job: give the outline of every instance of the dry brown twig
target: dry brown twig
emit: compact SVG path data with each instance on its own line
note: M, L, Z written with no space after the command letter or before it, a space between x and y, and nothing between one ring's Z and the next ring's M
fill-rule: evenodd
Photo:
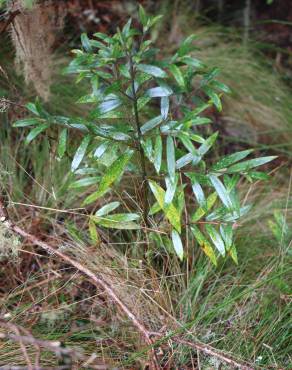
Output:
M0 222L9 230L23 237L33 244L40 247L49 253L59 257L64 261L68 263L83 273L97 286L101 287L131 321L138 330L140 334L144 337L145 342L151 347L151 363L152 369L161 369L155 353L154 348L153 336L162 337L164 336L160 333L150 332L137 318L127 306L116 294L108 282L105 281L89 269L77 261L49 244L42 241L33 235L30 234L12 222L9 217L2 198L0 196ZM255 370L250 366L225 355L208 345L182 339L176 336L174 336L170 339L177 344L182 344L219 359L220 360L241 370ZM23 341L28 338L22 338Z

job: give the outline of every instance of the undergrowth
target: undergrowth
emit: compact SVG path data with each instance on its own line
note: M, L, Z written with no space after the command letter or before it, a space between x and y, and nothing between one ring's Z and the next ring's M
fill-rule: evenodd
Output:
M181 265L171 258L165 248L158 251L159 257L150 254L145 261L138 252L139 245L131 241L131 234L102 235L103 243L92 244L86 229L87 221L77 208L82 194L67 189L70 173L70 157L59 162L54 161L49 141L35 142L25 149L18 143L23 139L22 135L17 136L10 127L15 117L11 110L1 114L0 149L0 168L1 188L10 203L9 213L25 228L58 246L111 281L115 281L116 288L142 321L158 330L163 324L168 330L164 335L171 335L172 331L182 331L191 339L199 340L240 359L249 361L256 368L290 369L292 365L291 310L291 236L286 225L291 225L291 173L287 170L291 152L291 114L288 103L291 94L276 73L270 73L271 69L262 61L262 57L241 49L237 43L224 43L209 30L202 30L210 46L198 53L223 68L224 81L235 90L241 85L241 92L226 99L227 109L218 118L218 123L225 134L224 144L237 146L252 143L282 156L284 165L277 170L272 182L250 185L242 184L240 189L241 199L252 199L255 206L240 226L236 242L240 266L235 266L227 260L214 269L199 250L193 255L190 266ZM102 293L98 291L81 275L55 258L23 243L19 246L17 241L18 259L3 257L1 264L0 308L2 316L14 323L25 327L36 337L51 340L59 340L67 347L82 348L88 356L95 352L99 361L111 367L138 368L145 366L147 361L144 347L131 325ZM173 344L170 350L163 338L157 352L163 362L171 368L180 367L206 369L226 368L214 358L192 351L184 346ZM57 115L69 109L76 93L65 83L53 85L52 99L49 104ZM0 365L25 365L22 352L17 343L3 340L0 345ZM18 97L23 85L22 79L16 76L8 62L4 68L17 90L10 89L2 75L1 82L1 94L10 98ZM61 360L48 351L42 351L41 362L43 366L57 366ZM34 93L28 88L22 95L23 102L29 100ZM30 356L36 352L33 346L26 346ZM69 103L59 107L60 96ZM11 237L5 234L5 243ZM278 224L278 233L273 225Z

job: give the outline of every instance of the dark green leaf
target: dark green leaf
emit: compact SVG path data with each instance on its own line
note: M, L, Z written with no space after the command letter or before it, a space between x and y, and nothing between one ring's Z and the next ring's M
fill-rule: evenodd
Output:
M26 119L17 120L13 125L13 127L24 127L38 125L43 122L40 119L36 118L24 118Z
M256 167L267 163L277 158L277 156L268 156L266 157L262 157L249 160L234 165L228 168L228 173L245 172L246 172L251 169Z
M43 125L38 125L38 126L31 130L27 137L26 136L25 143L26 145L30 143L33 140L42 132L46 130L49 126L48 124L41 124Z
M225 169L230 166L230 165L243 159L251 153L254 151L251 148L250 150L246 150L234 153L230 155L228 155L219 160L216 164L213 165L211 169L215 171L219 171L220 170Z
M177 82L179 86L184 88L185 86L185 81L182 73L180 69L174 64L172 65L170 65L169 68L172 74Z

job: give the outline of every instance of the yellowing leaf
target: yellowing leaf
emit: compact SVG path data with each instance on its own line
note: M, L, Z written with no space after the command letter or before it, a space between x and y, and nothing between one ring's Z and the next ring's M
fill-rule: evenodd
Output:
M203 251L209 258L214 265L217 266L217 261L216 256L211 245L205 237L201 232L197 226L193 226L192 225L191 230L195 237L198 243L202 249Z
M113 163L111 165L107 170L105 174L102 178L99 187L98 191L90 195L84 200L83 205L86 205L91 203L103 195L109 190L112 183L120 177L124 170L126 165L130 159L133 153L133 151L128 151L122 155Z
M172 203L166 206L164 201L165 199L165 192L158 184L153 181L149 180L149 184L152 191L159 205L165 214L165 215L173 227L180 233L181 231L180 216L179 212Z

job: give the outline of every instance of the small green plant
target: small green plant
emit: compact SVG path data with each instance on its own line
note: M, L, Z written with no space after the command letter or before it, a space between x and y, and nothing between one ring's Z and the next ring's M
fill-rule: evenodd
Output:
M93 239L98 238L95 227L134 230L142 229L147 235L148 247L157 244L170 246L180 259L184 259L184 241L186 235L192 235L204 252L216 266L219 255L225 257L228 253L237 264L236 249L233 240L234 227L240 218L250 209L249 205L241 206L237 188L238 182L243 176L250 180L267 179L266 174L253 169L276 158L272 156L244 160L253 150L246 150L225 156L216 162L210 160L210 154L218 135L217 131L206 136L210 131L211 120L201 114L214 105L220 112L222 94L230 92L228 87L217 80L219 69L211 69L190 54L194 49L192 35L182 42L176 53L164 60L147 36L151 28L160 20L162 16L148 16L141 6L139 12L140 27L134 28L131 20L112 37L97 32L91 40L84 33L81 37L82 49L73 51L76 56L65 71L78 75L77 82L86 79L91 83L91 92L77 101L88 106L88 118L73 118L50 115L38 102L26 104L28 109L36 116L16 121L15 127L33 127L26 138L26 145L54 125L59 127L57 155L60 160L65 154L72 155L71 170L75 177L71 184L72 188L96 187L95 191L88 194L83 201L83 205L104 204L98 211L94 210L89 217L89 229ZM130 211L117 213L121 202L100 200L119 184L125 172L140 176L140 187L134 202L126 207ZM77 130L83 138L77 148L67 139L71 130ZM189 197L190 190L193 195Z

